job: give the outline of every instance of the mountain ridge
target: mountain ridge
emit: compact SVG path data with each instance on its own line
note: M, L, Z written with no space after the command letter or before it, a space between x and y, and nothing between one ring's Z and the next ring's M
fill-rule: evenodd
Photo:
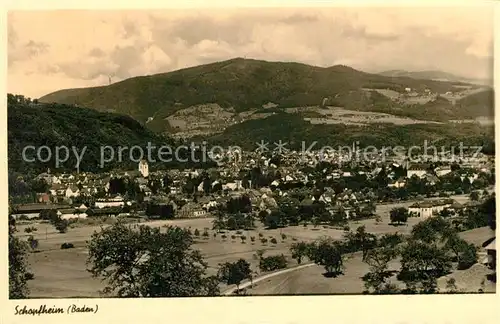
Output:
M438 93L452 90L463 83L444 82L428 80L422 80L406 77L389 77L363 72L344 65L336 65L329 67L320 67L294 62L275 62L250 59L235 58L229 60L211 63L164 73L134 77L109 85L88 88L66 89L56 91L39 98L40 102L51 102L88 107L98 110L126 114L144 123L152 116L156 115L165 118L178 110L198 104L215 103L226 108L231 107L238 111L243 111L259 108L270 101L282 107L294 107L320 104L324 98L331 98L344 95L362 88L385 88L403 92L407 86L421 91L426 88Z

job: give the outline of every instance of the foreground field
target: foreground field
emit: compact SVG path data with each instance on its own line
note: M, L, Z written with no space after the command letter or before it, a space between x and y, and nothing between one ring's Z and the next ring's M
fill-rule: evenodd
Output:
M86 262L88 255L86 248L86 243L94 232L100 230L101 225L82 225L69 229L67 233L59 234L52 225L45 223L18 226L18 235L25 239L29 234L23 233L26 226L36 226L37 230L33 236L39 240L39 252L29 254L30 269L35 275L35 279L28 282L31 292L30 296L34 298L51 297L99 297L99 291L106 285L99 279L93 278L86 270ZM150 221L143 223L149 226L158 227L173 225L201 231L208 228L209 238L197 238L193 248L200 250L209 266L208 273L214 275L220 263L235 261L242 258L250 262L257 278L260 274L258 270L258 262L255 254L257 250L265 250L265 255L282 254L288 257L290 267L297 263L289 257L289 246L295 241L311 241L322 236L328 236L339 240L345 231L324 226L293 226L282 229L266 230L260 225L254 230L243 232L247 239L244 244L235 232L226 232L227 239L222 239L220 234L214 235L211 218L195 219ZM322 285L323 280L332 280L323 278L321 267L314 266L296 273L291 272L287 282L297 282L287 288L284 283L278 289L272 281L267 289L264 282L258 285L258 294L279 293L319 293L326 291L338 293L357 292L362 284L360 277L366 272L366 266L354 256L348 263L348 274L339 279L343 283L336 283L331 287ZM407 225L396 227L389 225L389 212L392 208L400 206L409 206L411 202L377 205L377 213L383 218L379 224L372 219L349 223L352 230L365 224L367 232L378 234L397 232L402 234L410 232L412 227L422 219L410 218ZM262 244L259 240L259 233L269 239L273 236L278 242L274 245L270 243ZM74 249L61 250L60 245L66 242L74 244ZM467 196L455 196L454 199L463 202L467 200ZM252 236L256 237L254 243L249 240ZM221 286L222 291L229 287ZM282 239L282 233L287 237ZM236 235L235 240L230 237Z

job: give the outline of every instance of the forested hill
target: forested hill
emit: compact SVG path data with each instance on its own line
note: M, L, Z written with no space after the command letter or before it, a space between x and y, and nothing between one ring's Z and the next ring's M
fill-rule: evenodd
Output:
M332 104L343 106L352 100L348 94L359 92L362 88L381 89L391 89L402 93L407 86L420 92L428 89L435 93L443 93L454 90L458 83L416 79L408 77L392 77L366 73L343 65L337 65L326 68L291 62L272 62L250 59L237 58L229 60L183 69L167 73L132 78L106 86L87 88L61 90L39 98L43 102L54 102L88 107L101 111L115 112L129 115L141 122L145 122L151 117L162 119L179 110L198 104L215 103L225 108L232 107L239 113L272 102L282 107L291 107L317 105L321 104L324 98L336 98ZM344 103L340 98L346 98Z
M214 135L208 138L198 138L198 140L205 140L209 143L227 146L238 145L245 149L252 150L257 148L256 143L263 141L269 143L269 148L274 149L273 143L284 142L288 145L284 148L299 150L316 142L314 149L318 149L323 146L330 146L336 149L339 145L352 147L354 142L359 147L375 146L376 148L402 146L409 147L415 145L420 147L424 146L424 141L437 147L445 146L448 150L452 145L458 148L459 144L484 147L483 152L489 154L494 153L494 127L482 127L476 124L422 124L402 125L386 124L380 123L360 126L339 124L312 124L304 120L299 114L278 113L263 119L247 121L227 128L223 133Z
M115 157L119 156L117 150L118 146L127 147L140 146L147 155L148 142L158 147L162 145L169 145L175 148L176 143L170 138L156 134L145 128L137 121L128 116L101 112L91 109L74 107L61 104L43 104L35 102L18 95L8 94L8 170L25 174L33 174L50 169L55 171L76 171L76 165L77 159L73 150L73 146L78 154L86 147L80 167L80 171L105 171L113 169L137 170L137 162L131 161L129 151L124 151L123 158L121 162L116 159L105 163L103 168L100 167L101 155L101 147L109 146L115 148ZM52 158L46 162L33 162L23 161L23 149L28 146L40 147L45 145L52 150ZM56 170L55 161L55 153L56 147L66 146L70 150L69 158ZM179 167L173 162L156 165L160 167ZM31 149L26 152L30 159L35 156L35 151ZM133 156L134 160L139 158L140 153L136 152ZM60 154L63 158L66 154L60 148ZM190 163L184 163L180 167L189 167ZM42 158L47 157L47 151L44 151Z

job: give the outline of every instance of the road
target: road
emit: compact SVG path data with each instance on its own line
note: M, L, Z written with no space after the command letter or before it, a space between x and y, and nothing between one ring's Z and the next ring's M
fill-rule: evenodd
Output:
M240 284L239 288L242 289L249 287L251 285L270 278L290 272L298 270L309 267L315 265L314 263L307 263L309 264L305 264L291 268L286 269L271 273L254 279L252 282L248 281L244 282L245 283ZM224 295L228 296L233 294L237 289L237 287L233 287L223 292L223 296Z

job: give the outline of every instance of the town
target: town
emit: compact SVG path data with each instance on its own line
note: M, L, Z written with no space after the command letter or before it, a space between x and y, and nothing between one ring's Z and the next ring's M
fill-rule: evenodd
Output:
M150 304L163 320L185 305L184 313L198 316L193 322L233 311L236 321L260 322L250 316L276 310L285 322L310 321L325 310L316 301L294 297L308 310L297 313L281 310L263 298L240 298L244 296L364 295L396 295L406 301L408 295L437 294L441 297L427 298L431 309L478 322L486 322L491 312L471 310L469 300L461 307L442 295L477 294L478 308L491 308L479 294L496 294L496 246L495 93L493 73L493 9L486 6L397 8L324 6L316 8L218 8L167 10L8 11L7 141L9 297L14 315L34 315L90 313L131 321L127 310L151 313ZM388 303L374 307L372 298L354 298L350 312L344 301L351 298L336 296L325 304L364 322L377 322L374 312L356 310L387 308ZM401 306L397 314L431 314L423 307ZM130 305L116 309L97 299L118 299ZM218 298L184 298L185 303L176 297L224 297L229 304L221 305ZM136 299L160 298L136 306ZM232 307L244 302L244 312ZM378 322L387 323L386 312L382 316ZM288 298L273 298L279 304ZM196 299L204 305L191 305Z

